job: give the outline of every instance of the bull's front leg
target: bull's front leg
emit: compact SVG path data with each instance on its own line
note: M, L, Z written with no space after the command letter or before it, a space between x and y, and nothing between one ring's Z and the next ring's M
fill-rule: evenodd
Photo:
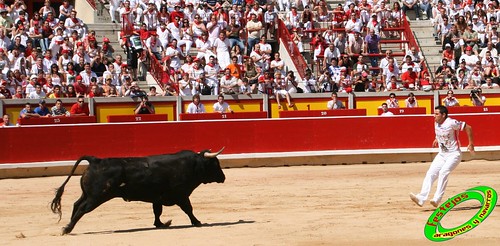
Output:
M154 222L154 226L158 228L162 228L170 226L172 220L168 220L166 223L162 223L160 219L160 215L161 217L163 207L161 203L155 202L157 203L153 203L153 210L155 218Z
M180 201L179 201L178 205L189 217L191 221L192 225L199 227L202 226L201 222L195 217L193 213L193 209L191 204L189 198L187 198Z

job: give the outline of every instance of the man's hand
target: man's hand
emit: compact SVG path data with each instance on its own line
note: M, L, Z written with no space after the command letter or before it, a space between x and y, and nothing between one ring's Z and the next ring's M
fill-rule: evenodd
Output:
M474 144L469 144L467 148L471 155L475 155L475 153Z
M435 138L432 145L432 147L437 147L438 146L438 142Z

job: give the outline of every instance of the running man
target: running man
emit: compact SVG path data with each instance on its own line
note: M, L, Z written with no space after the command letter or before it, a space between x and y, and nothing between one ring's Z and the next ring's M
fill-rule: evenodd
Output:
M462 158L458 137L458 130L464 131L467 133L468 141L468 150L472 155L474 152L474 144L472 127L464 122L459 121L448 117L448 109L444 106L441 105L436 107L434 112L435 120L435 131L436 137L433 143L433 147L439 146L440 149L429 168L423 181L421 192L417 194L410 193L410 197L418 206L422 207L424 203L428 198L432 185L437 177L438 181L437 188L433 198L430 202L434 207L438 206L444 194L448 181L448 176L458 165Z

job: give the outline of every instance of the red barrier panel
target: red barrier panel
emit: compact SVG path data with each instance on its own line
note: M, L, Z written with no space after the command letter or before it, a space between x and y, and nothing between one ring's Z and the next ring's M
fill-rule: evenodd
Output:
M396 115L404 115L421 114L426 114L426 109L425 107L421 107L409 108L403 107L401 108L389 108L389 111ZM382 114L382 112L383 112L381 108L378 108L378 115Z
M366 109L344 109L340 110L309 110L287 111L280 111L279 113L279 117L281 118L304 117L319 117L342 116L366 116Z
M62 125L58 127L46 127L34 126L3 128L0 131L2 138L2 148L0 148L0 163L14 163L65 160L75 160L84 155L92 155L100 157L137 156L177 152L185 149L199 151L205 149L219 149L226 145L225 154L275 152L335 150L414 148L430 148L434 139L433 116L374 117L307 118L303 119L273 119L257 120L185 122L167 122L143 124L126 124ZM456 119L465 121L473 127L476 146L500 146L500 140L497 136L497 125L500 120L500 115L482 114L458 115ZM154 130L154 140L143 135ZM41 146L45 150L58 150L56 151L44 151L42 156L39 151L25 151L29 150L39 150ZM463 144L467 143L466 134L462 133L460 137ZM57 141L48 141L46 136L57 136ZM338 141L332 141L333 136ZM386 126L398 126L391 128Z
M75 116L67 117L63 116L61 117L51 117L29 118L20 118L17 122L21 125L38 125L59 124L68 124L89 123L97 123L96 116Z
M448 110L449 114L469 113L483 113L500 112L500 106L464 106L460 107L448 107Z
M137 115L108 115L107 117L107 121L110 122L138 122L159 121L168 121L168 115L166 114L141 114Z
M263 118L268 118L267 116L267 112L263 111L259 112L246 112L224 113L210 113L194 114L190 114L184 113L180 114L180 120L205 120L226 119L242 119Z

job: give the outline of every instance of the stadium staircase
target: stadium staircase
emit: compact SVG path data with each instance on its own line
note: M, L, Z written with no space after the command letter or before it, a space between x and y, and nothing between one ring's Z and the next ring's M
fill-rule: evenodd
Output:
M109 38L112 46L115 50L115 55L122 55L124 61L126 61L126 54L119 44L119 38L122 26L120 23L112 23L109 13L109 4L103 4L99 1L95 1L96 9L94 12L94 23L87 25L89 31L91 30L95 31L98 43L101 43L103 38L105 37ZM148 91L150 86L157 86L157 91L161 91L160 87L143 66L143 69L139 69L138 76L138 83L139 87L143 90ZM115 19L120 20L118 13Z
M392 50L399 63L403 60L403 56L408 48L412 45L412 42L407 42L412 38L408 37L402 37L401 31L394 32L401 34L397 37L386 37L387 32L383 32L382 37L383 42L381 46L383 51L388 50ZM316 34L303 34L303 41L304 51L302 54L305 60L308 65L312 69L314 73L318 74L319 70L315 67L316 65L313 60L313 52L312 48L310 44L312 37ZM331 22L315 22L313 29L317 30L321 32L328 28ZM326 1L330 11L336 8L340 4L345 4L345 1L333 0L328 0ZM281 11L280 16L284 17L286 13ZM302 11L302 7L299 7L299 13L303 12ZM407 41L401 41L402 39Z
M422 53L426 61L426 66L433 77L433 71L440 65L442 48L440 42L435 39L433 35L434 31L430 20L422 20L417 21L414 11L407 11L407 19L409 22L411 30L416 40L416 46ZM411 48L413 44L406 45L402 45L399 43L382 43L382 50L391 49L395 54L400 53L405 53L407 49ZM303 54L307 64L314 65L312 58L312 52L310 44L311 39L306 34L303 43L305 52ZM334 9L339 4L344 4L346 1L332 0L326 0L330 10ZM329 23L318 22L314 24L314 28L328 28ZM400 63L403 57L395 57ZM383 39L390 39L392 38L383 37ZM391 1L390 6L392 6L393 1ZM284 16L285 12L281 14Z
M432 35L433 29L429 20L422 20L416 21L414 12L409 10L408 15L411 28L415 36L419 48L426 59L429 70L434 71L439 65L441 57L440 53L441 47L434 39ZM115 24L111 22L108 10L109 6L96 1L96 6L94 24L88 24L89 30L95 30L98 41L104 37L108 37L116 51L115 53L126 57L123 51L119 46L118 40L121 27L119 23ZM312 52L310 44L311 38L306 34L303 43L305 52L302 53L304 59L307 66L316 70L312 58ZM142 89L146 89L151 86L156 86L158 91L162 91L149 71L145 71L139 84ZM409 47L400 43L389 43L382 43L382 50L392 49L394 53L404 53ZM335 0L326 0L330 10L334 9L337 5L345 3L345 1ZM314 24L314 28L327 28L329 23L318 22ZM194 55L198 52L194 46L189 55ZM279 16L283 18L287 12L280 12ZM397 57L398 61L402 61L402 57ZM299 13L302 12L302 7L299 7ZM303 68L297 68L299 71Z
M442 47L439 40L438 42L433 36L434 30L430 21L431 20L421 20L419 21L410 21L411 28L414 33L418 43L421 51L426 60L429 70L433 75L433 73L441 63L441 55Z
M440 42L433 36L434 32L434 28L430 20L422 20L417 21L414 11L407 11L407 19L409 20L411 29L413 32L420 50L425 58L427 66L432 78L434 78L434 72L441 63L441 58L442 46Z

